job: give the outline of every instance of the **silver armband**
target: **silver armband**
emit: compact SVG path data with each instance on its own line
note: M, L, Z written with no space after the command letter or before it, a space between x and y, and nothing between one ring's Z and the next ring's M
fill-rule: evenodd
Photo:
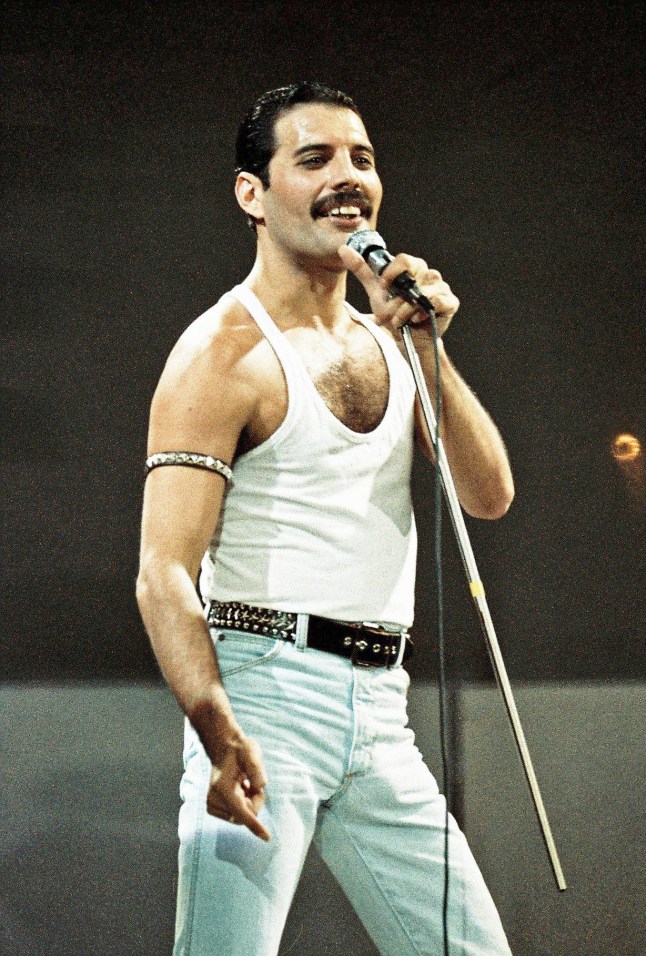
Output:
M222 476L226 482L232 481L232 469L225 462L211 456L197 453L172 451L157 453L146 459L145 466L146 477L152 469L160 466L173 465L200 468L215 472Z

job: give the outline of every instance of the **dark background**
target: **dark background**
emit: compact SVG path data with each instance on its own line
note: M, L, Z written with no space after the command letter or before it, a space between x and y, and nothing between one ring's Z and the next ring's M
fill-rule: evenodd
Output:
M511 676L518 679L633 679L642 672L644 491L628 483L609 453L612 437L626 430L645 440L640 259L641 16L638 3L476 2L225 3L8 2L4 4L4 358L2 364L3 591L0 628L3 679L148 678L157 674L133 601L149 401L169 350L184 327L248 272L255 247L233 198L232 145L240 116L263 90L304 77L336 85L356 97L375 145L386 196L380 227L391 250L423 255L446 276L463 302L447 341L448 349L505 434L515 471L518 497L508 517L497 523L468 523ZM486 679L489 669L450 531L446 534L447 628L455 673ZM431 477L418 467L415 483L421 542L415 677L435 673Z

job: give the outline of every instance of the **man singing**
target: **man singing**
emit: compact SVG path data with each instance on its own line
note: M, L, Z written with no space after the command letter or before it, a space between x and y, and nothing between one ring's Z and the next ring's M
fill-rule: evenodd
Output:
M431 458L431 445L420 418L411 372L398 347L400 326L409 321L431 395L436 387L432 335L426 316L389 291L397 275L408 270L436 310L439 334L445 333L460 303L440 275L422 260L399 254L379 278L345 241L356 230L375 229L382 193L374 152L356 106L347 95L316 83L301 83L263 94L246 116L238 133L236 198L257 236L257 256L250 275L189 327L171 353L152 403L137 600L160 667L186 716L175 956L275 956L307 851L312 839L383 955L442 954L445 802L407 727L406 705L416 554L410 478L414 439ZM493 422L451 364L440 340L443 441L460 500L469 515L493 519L504 515L513 497L513 483L503 443ZM450 881L447 922L450 953L477 956L510 954L500 920L463 835L451 818L449 848ZM364 284L373 314L360 315L344 301L348 269Z

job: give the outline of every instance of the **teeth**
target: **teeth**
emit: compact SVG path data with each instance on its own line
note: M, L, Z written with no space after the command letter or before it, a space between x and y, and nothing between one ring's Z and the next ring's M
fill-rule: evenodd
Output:
M329 215L333 215L337 216L341 215L346 216L356 216L360 215L360 210L358 207L350 206L344 206L330 210Z

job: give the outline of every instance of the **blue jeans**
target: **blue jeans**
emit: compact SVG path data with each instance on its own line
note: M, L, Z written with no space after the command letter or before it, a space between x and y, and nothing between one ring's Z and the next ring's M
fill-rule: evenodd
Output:
M312 839L383 956L438 956L443 952L442 903L444 872L444 799L415 745L413 732L407 727L406 700L409 678L404 668L357 668L344 658L278 640L230 631L212 631L225 686L240 725L262 746L268 782L261 818L273 836L266 844L242 828L206 814L205 799L211 765L195 733L187 723L181 791L179 873L175 956L276 956L288 911ZM451 956L509 956L510 952L498 914L464 837L450 817L450 886L448 923Z

